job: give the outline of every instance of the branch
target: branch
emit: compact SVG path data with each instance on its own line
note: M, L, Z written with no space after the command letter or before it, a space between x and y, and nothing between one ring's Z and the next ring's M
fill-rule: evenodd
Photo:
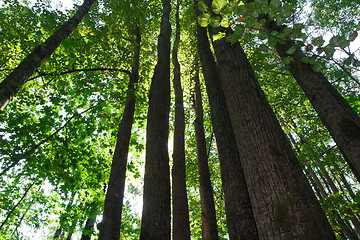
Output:
M16 165L18 162L31 154L43 144L49 140L58 133L64 128L66 127L68 123L70 123L72 119L79 116L88 111L89 111L106 101L104 100L102 101L101 101L97 104L87 109L82 112L75 114L68 119L64 125L63 125L53 133L46 138L44 139L20 156L14 159L13 158L13 163L11 164L0 173L0 176L4 175L7 171Z
M99 71L108 71L121 72L125 73L129 75L131 75L131 72L127 70L110 68L92 68L88 69L77 69L69 70L64 72L58 73L38 73L40 74L36 76L28 79L27 81L30 81L43 76L59 76L76 72L82 72Z

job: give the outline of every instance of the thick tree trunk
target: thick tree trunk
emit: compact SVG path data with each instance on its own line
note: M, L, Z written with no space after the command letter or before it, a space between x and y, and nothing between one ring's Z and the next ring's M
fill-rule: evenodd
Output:
M169 17L171 9L170 2L166 1L163 4L163 11L160 34L158 38L158 62L155 68L150 89L148 114L147 119L146 150L146 155L143 200L143 207L140 236L140 240L157 239L163 240L170 239L171 234L170 217L170 181L168 147L169 121L170 101L170 44L171 26L169 21Z
M214 42L215 53L218 61L218 67L222 86L226 97L226 101L235 135L238 148L244 170L245 176L251 199L260 239L335 239L335 236L311 188L308 183L296 158L257 80L250 64L244 52L239 43L231 44L224 38Z
M190 232L189 213L187 196L186 183L185 151L185 141L184 137L185 131L185 120L183 100L183 93L181 85L180 66L177 55L178 55L178 47L180 40L179 8L180 6L179 1L177 1L176 18L176 31L172 54L172 60L174 68L173 72L174 76L173 80L173 84L175 96L175 118L174 135L173 156L172 179L172 191L173 213L173 240L190 240Z
M238 153L234 134L225 100L225 96L222 89L216 64L211 51L207 35L207 30L197 25L197 30L198 50L201 63L209 100L212 122L216 140L218 151L221 170L222 182L222 186L224 193L226 217L230 239L235 240L253 240L258 239L258 236L255 221L252 211L250 199Z
M294 45L294 41L289 40L284 44L279 43L276 45L276 49L282 59L289 56L293 57L295 61L289 64L289 70L303 90L315 109L336 143L359 182L360 180L360 117L336 89L331 84L322 73L315 72L310 64L301 62L305 56L300 49L297 49L295 53L290 55L285 52ZM269 31L282 31L283 27L278 27L275 22L269 21L266 26Z
M28 79L42 63L46 61L56 49L76 28L80 23L84 17L89 11L95 2L97 0L85 0L81 7L78 10L72 18L71 18L65 23L43 43L37 47L7 76L4 81L0 83L0 112L5 108L7 104L25 83Z
M138 81L138 80L140 49L141 35L138 28L136 31L136 44L133 57L132 70L130 76L130 82L128 87L126 103L121 122L120 122L117 136L117 140L114 153L108 187L104 205L103 219L99 226L99 240L103 239L106 240L119 240L120 238L121 223L123 199L124 193L127 161L130 137L133 123L135 107L135 85Z
M203 122L203 110L201 92L199 82L198 69L195 78L195 106L196 120L194 121L196 141L197 145L197 156L198 166L200 185L201 213L202 225L202 238L205 240L215 240L219 239L218 237L216 215L213 195L213 191L211 183L209 170L208 163L208 157L207 153L205 136Z

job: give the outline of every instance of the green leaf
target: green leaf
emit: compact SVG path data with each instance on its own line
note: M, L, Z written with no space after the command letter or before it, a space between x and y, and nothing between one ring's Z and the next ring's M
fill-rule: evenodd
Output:
M208 7L205 3L204 1L199 1L198 4L199 10L203 12L207 12L208 11Z
M213 12L216 14L220 14L221 10L226 7L227 3L227 1L225 0L213 0L212 5Z
M322 36L318 36L320 37L317 37L313 39L312 38L311 44L312 42L312 45L320 47L324 44L325 41Z
M349 46L350 42L351 41L347 40L344 36L337 35L339 36L333 36L330 40L329 44L334 47L337 47L344 48L348 46Z
M215 41L221 39L227 35L223 32L219 32L218 34L213 35L213 40Z
M282 5L282 2L279 0L271 0L269 5L272 10L280 10Z
M228 18L222 18L220 24L222 27L227 28L229 27L229 23Z
M210 14L206 13L203 14L199 16L198 17L198 22L201 27L207 27L209 23L210 17L211 17Z
M261 51L264 52L268 52L269 51L268 47L264 44L262 44L257 48Z
M212 27L216 27L215 28L220 26L221 19L222 18L218 16L214 16L210 18L209 23Z
M293 46L289 48L286 52L286 53L290 55L294 53L295 53L295 52L297 48L294 44Z
M309 63L310 60L309 57L303 57L302 60L303 63Z
M294 58L290 56L287 57L283 59L283 63L287 65L291 63L291 62L295 62Z

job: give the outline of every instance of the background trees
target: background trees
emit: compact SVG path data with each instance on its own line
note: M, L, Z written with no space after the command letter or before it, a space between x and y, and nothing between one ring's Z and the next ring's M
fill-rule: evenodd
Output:
M141 29L141 51L139 65L139 82L135 84L135 110L132 135L130 139L122 219L122 239L138 238L140 231L141 194L145 152L145 123L147 119L148 96L155 65L160 58L155 52L159 32L162 6L158 1L128 1L98 1L75 30L37 70L0 115L0 132L1 172L19 160L14 166L1 176L1 238L31 237L32 230L44 233L42 237L53 236L58 231L63 238L79 239L84 231L97 234L96 227L91 231L91 219L96 219L95 227L101 220L118 126L124 111L135 42L134 23ZM287 37L300 42L297 46L304 54L301 61L312 64L314 70L322 73L358 114L360 110L359 99L359 76L358 23L359 5L354 1L342 1L340 5L328 1L281 1L277 0L248 3L215 0L211 7L218 16L211 17L203 2L199 2L201 12L200 25L231 27L234 32L225 39L241 43L263 90L299 161L338 238L357 238L359 231L358 182L307 98L288 71L294 59L286 57L280 58L275 51L276 45ZM55 10L45 0L29 4L22 1L0 1L0 79L5 79L34 48L43 42L74 14L80 5L76 5L69 11ZM191 1L183 1L180 10L181 39L178 56L181 68L185 119L186 173L190 218L191 238L201 239L201 214L198 175L197 171L195 131L192 126L196 116L192 108L194 88L192 80L194 72L193 63L196 58L196 19ZM210 117L209 100L206 94L203 78L200 73L200 82L203 100L205 137L217 219L218 238L228 237L224 204L230 183L224 183L225 197L222 193L221 174L217 151L218 138ZM269 31L258 17L266 13L280 24L286 25L282 32ZM170 140L173 136L174 116L174 100L170 108ZM175 10L170 15L171 24L175 27ZM225 35L221 32L213 37L215 41ZM287 49L289 56L293 49ZM213 135L212 123L216 139Z

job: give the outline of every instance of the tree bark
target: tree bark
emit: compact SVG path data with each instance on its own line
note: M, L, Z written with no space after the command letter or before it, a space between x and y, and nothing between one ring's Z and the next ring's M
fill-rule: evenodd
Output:
M197 38L198 50L201 63L209 100L211 117L217 145L221 170L222 186L224 193L226 217L230 239L234 240L238 240L242 239L247 240L258 239L257 229L254 217L252 212L252 208L248 191L236 144L234 133L225 100L225 96L222 89L215 61L211 51L206 29L197 25ZM195 7L197 6L197 2L195 2Z
M137 27L136 34L136 44L133 57L132 70L130 76L130 81L127 92L127 97L122 119L119 125L116 144L114 153L108 187L104 205L103 219L99 226L99 240L103 239L106 240L119 240L120 237L122 210L125 184L127 162L129 145L134 116L136 98L135 100L135 85L138 81L140 46L141 38L140 31Z
M250 64L244 52L239 43L230 44L224 38L213 42L217 60L221 83L224 91L232 125L234 129L237 144L249 191L260 239L336 239L334 234L311 188L308 183L296 158L257 80Z
M172 191L173 213L173 240L190 240L190 231L189 214L186 184L185 150L185 120L183 98L183 91L181 86L180 65L178 59L178 49L180 38L179 9L180 5L178 0L176 8L176 31L172 54L172 60L174 68L173 72L174 76L173 80L173 84L175 96L175 119L173 145L173 156L172 179Z
M282 59L291 55L295 61L290 63L288 66L291 73L301 87L308 98L324 124L330 133L356 177L359 182L360 180L360 117L355 111L336 89L332 85L322 73L316 72L313 69L311 64L303 63L302 60L305 56L299 47L294 54L289 55L285 52L296 42L289 40L284 44L278 43L276 46L276 50ZM281 32L284 26L279 27L274 21L268 21L266 27L269 32L276 31L280 31Z
M57 48L76 28L80 23L84 17L89 11L95 2L97 0L85 0L81 7L77 11L74 16L65 23L43 43L37 47L6 77L4 81L0 83L0 112L5 108L8 103L19 90L26 82L30 76L34 73L37 68L48 59Z
M146 152L143 199L143 207L140 237L141 240L155 239L170 239L171 232L170 221L170 182L168 145L169 123L170 99L170 44L171 26L169 21L169 17L171 9L170 2L166 1L163 4L163 11L160 34L158 38L158 62L155 68L150 89L148 114L147 119L146 148Z
M199 81L199 73L197 68L197 72L195 76L195 106L196 120L194 121L196 141L197 145L197 156L198 166L200 185L201 215L202 223L202 238L205 240L215 240L219 239L218 236L216 216L213 194L208 164L208 157L207 153L205 136L203 122L203 110L201 92Z

